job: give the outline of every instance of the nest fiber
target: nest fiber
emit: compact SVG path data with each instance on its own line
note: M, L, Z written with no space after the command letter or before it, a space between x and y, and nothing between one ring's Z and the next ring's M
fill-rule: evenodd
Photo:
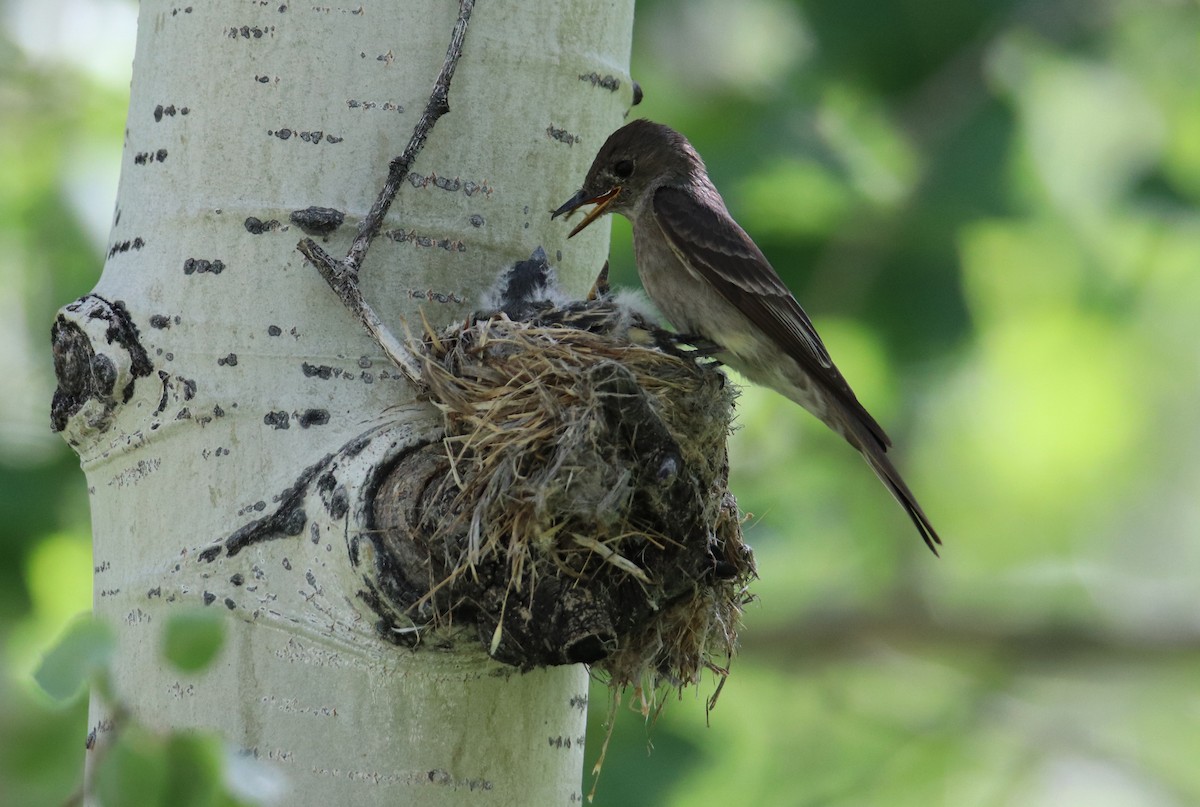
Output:
M727 444L735 393L722 372L612 300L600 299L561 307L547 306L525 321L499 313L478 317L441 333L427 332L411 346L422 362L424 396L443 412L445 438L392 474L379 497L397 508L376 514L405 583L406 610L434 624L473 624L491 656L523 667L586 662L618 686L683 685L697 681L703 669L724 670L735 647L737 626L754 570L751 551L743 544L736 501L727 489Z

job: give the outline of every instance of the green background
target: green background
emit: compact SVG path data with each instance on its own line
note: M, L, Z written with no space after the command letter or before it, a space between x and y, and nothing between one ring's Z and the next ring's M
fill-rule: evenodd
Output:
M931 557L902 513L854 452L805 413L772 393L748 388L740 400L731 478L761 570L731 676L705 726L711 681L672 700L651 726L625 697L600 781L596 805L1133 805L1151 807L1200 803L1200 224L1200 8L1184 0L1045 1L919 0L661 0L639 3L633 67L646 99L635 111L687 133L732 209L806 307L847 378L896 442L895 457L946 542L941 560ZM119 0L3 0L0 12L0 387L0 804L57 804L78 784L86 725L82 701L51 707L30 674L71 616L91 605L91 567L85 483L74 457L49 430L48 403L54 384L47 337L55 309L91 289L103 264L122 141L136 6ZM636 286L626 222L613 224L615 282ZM594 688L588 767L602 743L608 693Z

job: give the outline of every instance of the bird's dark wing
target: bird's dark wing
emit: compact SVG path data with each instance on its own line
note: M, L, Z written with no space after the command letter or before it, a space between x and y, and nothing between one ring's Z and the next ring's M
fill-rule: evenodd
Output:
M834 363L809 318L757 246L725 210L724 202L712 187L686 187L663 186L654 192L653 207L659 225L675 253L772 339L811 376L834 395L861 423L883 449L891 445L889 438L858 400Z

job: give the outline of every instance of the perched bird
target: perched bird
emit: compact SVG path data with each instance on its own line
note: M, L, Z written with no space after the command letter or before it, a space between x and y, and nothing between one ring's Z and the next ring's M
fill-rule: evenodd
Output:
M755 383L770 387L804 407L855 447L910 516L928 547L936 553L940 538L886 452L891 443L883 429L865 409L833 362L811 321L756 244L734 220L709 177L702 159L683 135L666 126L637 119L614 132L601 147L586 176L582 189L552 214L552 219L588 204L596 205L570 233L572 237L608 211L622 214L632 222L635 257L640 278L648 296L679 332L704 338L718 346L717 358Z

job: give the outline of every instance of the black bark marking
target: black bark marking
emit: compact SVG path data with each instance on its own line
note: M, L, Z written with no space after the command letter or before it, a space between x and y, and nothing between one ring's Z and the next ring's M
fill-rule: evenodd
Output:
M297 421L302 428L306 429L312 426L316 426L327 425L330 420L330 413L324 409L308 409L299 415Z
M219 275L226 267L224 263L220 259L210 261L206 259L191 258L187 258L183 265L183 271L185 275L201 274L210 273L214 275Z
M244 224L245 229L250 233L254 235L258 235L265 232L278 230L283 225L277 220L273 219L266 221L261 220L252 216L245 219Z
M258 40L264 37L273 37L275 29L274 25L265 27L242 25L229 27L226 31L227 37L231 39Z
M311 206L302 210L293 211L290 215L290 220L308 234L315 236L324 236L336 231L345 222L345 215L342 211L325 207Z
M287 127L282 127L274 130L266 129L266 134L277 138L282 141L290 141L294 135L297 140L314 144L324 141L330 144L337 144L343 142L344 137L332 135L319 130L315 131L297 130Z
M590 84L595 87L613 92L619 89L621 85L620 79L611 75L602 76L596 72L591 72L577 76L580 80Z
M408 242L418 246L429 248L437 247L450 252L457 252L461 253L467 251L466 245L462 240L446 238L435 238L431 236L419 234L414 230L406 230L402 227L381 232L386 239L398 243Z
M580 141L580 137L571 133L567 130L563 128L557 128L552 125L548 125L546 129L546 134L549 138L565 144L571 146Z
M149 165L158 162L164 162L168 155L167 150L161 148L153 152L140 152L134 155L134 161L135 165Z
M173 117L177 114L183 115L187 115L189 110L186 106L178 110L174 104L165 105L157 104L153 112L153 116L156 123L161 122L164 116L169 117ZM190 6L186 11L190 14Z
M276 509L269 515L249 522L234 532L222 543L205 549L200 555L200 560L212 562L224 552L226 557L232 557L245 548L253 544L285 537L293 537L301 534L309 521L303 505L305 497L311 484L333 460L335 454L328 454L317 462L307 467L296 479L292 485L280 493L276 498L279 503Z
M168 401L169 383L169 374L161 370L157 372L163 387L162 392L158 406L151 415L157 415L161 413L165 410Z
M108 258L112 258L118 255L132 250L136 251L142 249L145 245L144 239L140 237L136 237L132 240L128 239L113 244L108 251Z

